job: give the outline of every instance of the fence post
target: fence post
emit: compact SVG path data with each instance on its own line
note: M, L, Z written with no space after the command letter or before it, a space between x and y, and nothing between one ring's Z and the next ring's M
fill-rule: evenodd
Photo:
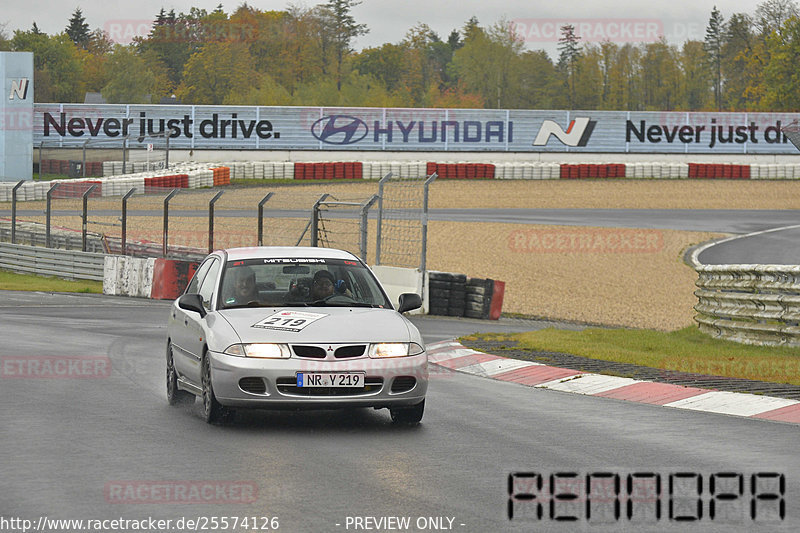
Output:
M44 140L39 145L39 157L38 176L38 180L41 181L42 173L42 161Z
M273 192L269 192L258 204L258 228L257 230L258 246L263 246L263 206L274 194Z
M224 191L220 191L209 201L209 229L208 252L209 254L213 252L214 230L214 205L217 200L224 194Z
M17 196L17 191L25 182L25 180L20 180L12 189L12 213L11 236L11 243L16 245L16 218Z
M82 148L82 177L85 178L86 176L86 149L87 145L90 141L91 140L87 140L83 143Z
M428 208L429 186L437 177L437 173L434 172L424 183L423 211L422 216L422 245L420 265L420 270L423 274L426 269L427 236L428 218Z
M376 265L379 265L381 260L382 217L383 211L383 197L384 183L393 176L390 171L387 175L382 178L379 182L377 223L376 236Z
M162 254L165 259L167 257L168 249L168 232L169 206L169 202L181 189L174 188L164 199L163 216L163 237Z
M121 254L126 256L126 240L127 218L127 201L131 195L135 193L136 189L137 188L133 187L123 196L122 201L122 219Z
M368 227L368 211L373 204L380 199L380 195L374 195L361 206L361 212L360 231L361 235L360 244L360 252L362 261L367 262L367 245L368 237L367 233Z
M97 186L97 184L92 184L88 189L82 196L82 251L85 252L87 251L87 222L88 202L88 198L91 193Z
M329 194L325 193L315 203L312 210L311 227L312 232L311 235L311 247L318 247L318 237L319 215L319 209L322 202L329 197Z
M122 170L122 175L127 174L127 148L128 136L123 139L122 149L123 153Z
M46 228L45 247L50 249L51 233L51 200L52 194L58 186L59 184L56 182L49 188L46 194Z

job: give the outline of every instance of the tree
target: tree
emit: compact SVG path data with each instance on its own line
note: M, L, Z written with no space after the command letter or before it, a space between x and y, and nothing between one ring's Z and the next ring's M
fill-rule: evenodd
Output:
M29 51L34 53L34 102L75 102L83 100L84 86L82 78L82 70L78 50L75 45L65 33L52 36L32 31L22 31L16 30L11 41L11 47L13 51Z
M706 34L704 42L704 46L707 56L707 61L712 72L713 85L714 91L714 105L717 110L721 110L722 78L722 48L724 44L724 20L718 9L714 5L706 30Z
M754 23L761 36L766 36L776 31L780 32L789 18L800 16L800 10L795 0L766 0L757 6L754 17Z
M488 29L477 27L470 28L465 33L464 46L455 51L452 63L452 73L463 85L467 91L480 94L486 108L502 108L514 106L518 89L513 81L520 67L519 59L524 47L522 40L515 34L512 26L502 19Z
M558 66L564 74L569 92L569 107L574 107L575 95L575 78L577 63L581 55L581 52L579 43L580 37L576 35L574 25L569 24L560 27L561 35L558 42L559 59Z
M76 8L65 31L68 36L77 47L84 49L86 48L90 40L89 26L86 22L80 8Z
M253 68L253 61L245 43L213 42L207 44L187 60L182 82L176 93L187 103L211 105L222 105L230 93L243 94L252 85L252 81L257 75Z
M681 72L677 57L677 51L663 39L654 43L648 43L644 46L645 50L642 59L642 66L641 75L645 109L670 111L679 109L681 102Z
M342 78L342 65L345 57L352 52L351 45L351 41L355 38L367 34L369 30L365 24L357 24L351 13L352 8L360 4L360 1L348 0L328 0L326 6L332 16L331 21L332 25L331 32L336 60L337 90L341 90Z
M705 109L710 99L711 80L708 69L704 66L705 52L702 42L691 40L685 42L681 50L680 59L680 67L682 72L683 94L682 108L692 111Z
M108 81L102 88L101 92L107 103L152 103L164 89L163 80L159 80L156 74L134 50L127 46L117 45L108 60Z
M725 38L721 53L721 59L722 73L725 80L722 98L725 109L737 111L751 110L752 104L746 94L748 86L751 82L748 67L748 58L753 52L755 41L755 36L752 31L752 22L746 14L737 13L731 16L725 28Z

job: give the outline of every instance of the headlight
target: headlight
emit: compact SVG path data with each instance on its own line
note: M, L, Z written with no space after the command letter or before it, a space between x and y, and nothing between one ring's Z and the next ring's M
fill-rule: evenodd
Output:
M256 358L264 358L277 359L290 358L291 354L288 345L284 344L254 343L252 344L234 344L229 347L223 352L228 355Z
M371 344L369 351L369 357L374 358L403 357L408 356L418 355L424 352L423 347L416 343L387 343Z

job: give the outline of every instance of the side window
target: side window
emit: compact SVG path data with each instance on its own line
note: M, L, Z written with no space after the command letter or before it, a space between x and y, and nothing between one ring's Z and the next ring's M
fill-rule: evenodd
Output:
M195 274L185 290L185 294L190 294L197 293L199 287L203 280L211 265L215 260L214 258L210 258L202 263L195 273Z
M207 274L200 285L199 293L202 297L204 306L210 310L211 300L220 268L220 261L213 259Z

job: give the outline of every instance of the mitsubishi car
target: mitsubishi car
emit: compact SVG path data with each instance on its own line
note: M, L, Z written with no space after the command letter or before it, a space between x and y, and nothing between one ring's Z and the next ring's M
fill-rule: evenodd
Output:
M395 424L417 425L423 417L428 380L427 353L419 330L401 313L421 307L421 296L413 293L401 294L395 308L371 270L361 259L346 251L312 247L252 247L215 251L202 261L186 289L170 308L166 357L166 381L169 404L192 403L196 395L202 398L204 419L210 423L231 420L238 408L338 408L357 407L388 408Z

